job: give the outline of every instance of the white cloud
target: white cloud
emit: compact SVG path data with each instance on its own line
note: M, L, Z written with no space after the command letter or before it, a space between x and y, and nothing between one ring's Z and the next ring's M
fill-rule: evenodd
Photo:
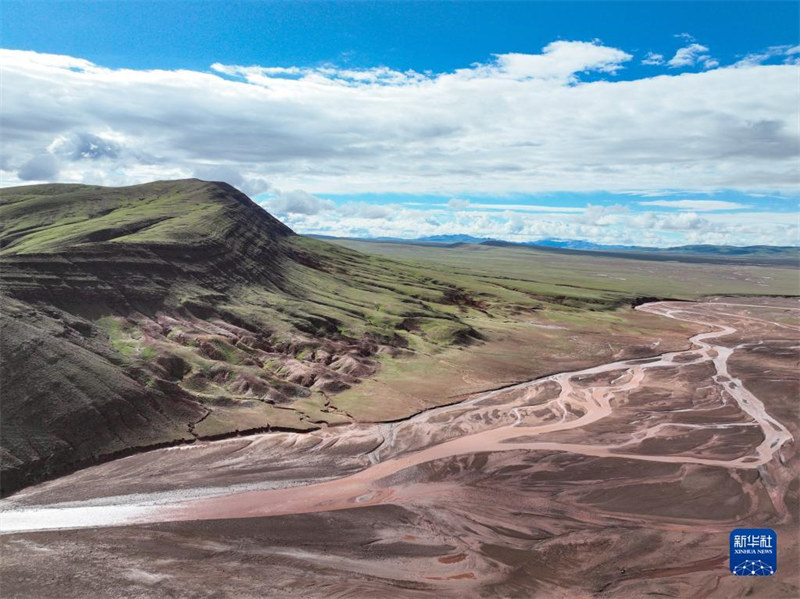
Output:
M652 52L648 52L645 58L641 62L641 64L646 65L660 65L664 64L664 58L662 54Z
M645 201L637 202L641 205L645 205L699 211L734 210L739 210L748 208L751 206L735 202L717 200L687 199L685 200L663 200Z
M248 195L252 196L273 191L271 184L264 178L251 176L246 177L241 174L238 169L231 165L216 163L198 165L193 172L193 177L209 181L222 181L234 186Z
M800 45L796 46L784 45L776 45L767 48L758 52L748 54L732 66L737 67L747 67L756 66L776 57L785 57L784 63L789 64L795 64L794 55L800 53Z
M76 131L66 135L57 136L48 147L48 151L54 154L61 155L68 159L75 160L95 160L103 158L117 158L121 151L121 146L116 140L84 132Z
M616 73L632 56L624 51L592 42L572 41L556 41L545 46L541 54L508 53L495 55L491 62L474 64L468 68L459 69L451 75L456 79L505 79L521 81L533 79L546 80L574 81L578 73L589 72ZM430 77L412 70L398 71L385 67L358 70L337 68L330 66L311 68L287 68L229 65L214 63L210 69L229 77L242 79L252 84L262 85L276 91L280 88L279 81L302 81L318 86L356 87L366 85L386 85L397 86L424 83L430 81Z
M515 79L537 78L546 79L572 79L576 73L591 71L615 73L633 56L623 51L595 43L570 41L556 41L544 47L543 54L537 55L514 53L497 55L497 64L474 70L478 76L502 74Z
M312 215L325 211L334 209L335 205L332 201L321 199L307 192L300 190L283 192L281 191L276 191L275 195L263 201L261 205L266 205L269 211L279 215L291 215L295 214Z
M665 213L661 212L629 212L623 207L597 207L587 206L582 214L530 213L507 211L501 213L476 211L460 212L399 208L383 219L372 219L362 216L348 216L337 210L312 215L296 214L286 217L286 222L298 232L323 234L347 237L398 237L411 239L433 235L462 234L521 242L550 238L585 240L606 244L669 246L699 243L715 243L733 245L795 245L799 242L797 216L789 213L755 213L745 220L733 214L708 214L701 216L694 212Z
M368 219L385 219L391 216L395 210L393 206L388 205L372 204L364 202L349 202L337 208L342 215Z
M1 52L3 112L2 182L14 185L33 175L63 181L118 185L177 177L228 178L247 193L303 188L307 194L366 193L488 194L603 190L720 189L797 190L797 67L789 65L756 66L620 81L611 76L632 58L626 52L597 43L560 41L547 45L539 55L503 54L487 62L446 73L401 72L386 68L353 69L215 65L214 71L109 69L78 58L6 50ZM316 210L325 205L285 200L285 208ZM485 210L535 211L531 208L487 206ZM592 82L580 81L585 71L593 72Z
M677 50L676 54L666 63L673 68L679 68L693 66L699 64L708 69L718 66L719 62L708 54L709 48L700 44L693 42L686 46Z
M633 216L629 222L641 228L656 231L689 231L706 230L711 227L711 222L693 212L683 212L676 214L665 214L649 212Z
M463 234L521 242L534 241L549 238L584 240L607 244L670 246L700 243L715 243L733 245L754 245L758 244L791 245L798 243L798 214L789 212L707 212L699 215L697 210L674 212L635 212L620 204L600 206L591 204L573 208L577 212L527 212L515 209L498 210L480 209L483 205L496 207L501 205L470 203L467 210L453 211L447 203L436 204L419 202L388 205L378 205L361 202L349 202L344 204L333 205L312 213L293 213L282 216L283 220L297 232L352 237L395 237L411 239L433 235ZM507 204L507 206L524 206L524 204ZM684 208L690 208L689 204L680 204ZM698 203L697 209L707 207Z
M628 212L628 208L618 204L609 206L603 206L588 204L582 214L575 219L579 222L599 226L605 226L617 224L624 221L622 215Z
M272 213L281 217L289 223L295 219L322 214L322 218L335 220L342 218L350 221L388 219L398 210L395 205L377 204L365 202L348 202L338 205L330 200L319 198L303 190L283 191L272 189L269 196L259 198L260 205ZM430 214L428 210L423 214Z
M452 198L448 201L447 205L451 208L455 210L463 210L469 207L470 203L468 200L460 199L456 198Z

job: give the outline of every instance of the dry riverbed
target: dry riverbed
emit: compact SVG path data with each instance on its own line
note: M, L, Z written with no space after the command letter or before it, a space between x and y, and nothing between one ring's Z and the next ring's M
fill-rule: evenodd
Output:
M466 597L640 597L651 592L675 597L798 596L798 366L800 343L800 310L795 299L747 299L641 305L640 310L699 327L686 350L566 372L482 394L393 423L348 425L307 433L274 433L158 450L97 466L23 491L0 502L0 530L3 534L2 595L9 597ZM769 526L779 534L779 571L768 579L735 578L727 573L727 542L731 528Z

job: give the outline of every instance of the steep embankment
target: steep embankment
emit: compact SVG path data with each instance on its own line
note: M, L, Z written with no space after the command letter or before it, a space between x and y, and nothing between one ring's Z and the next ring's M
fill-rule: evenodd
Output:
M78 185L43 185L5 189L0 192L2 283L0 326L2 337L2 487L4 494L33 481L137 448L257 429L288 428L300 430L347 419L329 406L326 394L346 388L377 369L376 353L397 352L415 336L421 343L466 342L476 333L457 318L460 291L442 283L423 281L413 271L399 267L390 274L394 287L384 284L388 262L298 236L228 184L186 180L112 189ZM302 410L287 404L315 395ZM405 322L414 324L415 332L402 331Z

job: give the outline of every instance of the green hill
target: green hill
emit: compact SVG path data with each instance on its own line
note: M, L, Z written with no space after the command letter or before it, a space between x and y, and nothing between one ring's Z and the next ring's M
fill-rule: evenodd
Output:
M3 488L10 491L32 480L136 448L248 430L317 428L321 422L345 421L346 417L325 407L327 394L347 388L377 370L377 355L401 352L416 336L422 344L468 342L476 333L453 314L453 286L424 281L410 269L392 268L388 278L384 260L298 236L228 184L186 180L113 189L78 185L43 185L3 189L0 193L0 257L2 261L2 444ZM427 324L415 334L395 328L409 316ZM306 409L288 405L313 396ZM426 340L425 327L437 331Z

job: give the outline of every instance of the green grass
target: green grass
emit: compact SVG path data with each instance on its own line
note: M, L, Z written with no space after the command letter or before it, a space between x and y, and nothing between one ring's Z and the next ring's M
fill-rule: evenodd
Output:
M552 315L554 322L585 318L586 313L612 310L640 295L692 299L712 294L797 294L797 269L748 266L662 262L543 251L537 249L465 245L453 248L354 241L329 242L292 235L280 240L279 257L273 267L281 283L229 285L222 276L219 293L189 276L171 281L165 306L209 306L269 332L276 344L292 344L300 338L317 339L331 337L357 339L365 336L405 343L413 351L431 354L446 346L463 344L475 329L479 334L494 317L514 321L533 310ZM65 254L78 249L120 245L120 253L137 246L181 245L190 252L211 240L224 246L246 236L252 215L239 216L240 205L219 199L219 187L192 179L113 189L88 186L35 186L0 191L0 238L5 256ZM135 334L110 325L108 331L113 347L125 357L154 358L153 349L141 348ZM229 363L236 364L248 356L222 340L213 343ZM265 253L276 251L261 229L251 243L265 242ZM246 268L257 269L274 254L252 257Z
M0 194L0 239L5 247L0 254L19 255L56 252L69 248L93 243L156 244L198 243L202 240L217 237L229 230L232 224L226 213L227 205L209 192L209 184L200 180L161 182L124 188L105 188L85 185L37 186L5 189Z
M521 296L538 297L547 302L560 298L577 307L607 306L622 298L648 295L689 299L710 295L794 295L799 293L796 268L655 261L546 251L523 247L459 246L453 248L346 240L335 240L336 245L413 265L419 272L435 274L435 278L463 286L477 293L497 297L505 301L517 301Z
M124 328L121 319L113 316L107 316L97 320L96 323L101 329L107 333L111 345L118 353L127 358L131 358L138 353L139 343L132 338Z
M110 345L119 354L129 360L136 359L147 361L154 359L158 354L157 349L144 341L142 333L135 325L130 325L118 317L112 316L106 316L96 320L95 324L108 335Z

